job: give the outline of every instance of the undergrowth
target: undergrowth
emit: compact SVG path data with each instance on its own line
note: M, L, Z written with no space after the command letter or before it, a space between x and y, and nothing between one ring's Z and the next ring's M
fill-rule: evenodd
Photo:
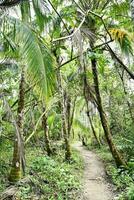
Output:
M26 159L27 161L26 174L25 178L16 185L18 188L17 196L22 200L64 200L76 200L76 196L80 185L80 178L83 166L82 165L82 160L77 152L73 150L72 161L71 159L70 163L64 161L64 152L60 149L56 155L49 157L42 152L39 148L31 148L31 147L27 149ZM9 185L7 178L9 172L10 166L10 162L11 162L10 158L9 151L12 152L12 148L8 147L8 154L5 150L1 157L2 157L2 163L0 171L0 192L3 192Z
M100 148L101 149L95 148L96 153L100 156L99 157L104 161L106 167L106 171L109 178L113 180L112 181L116 188L116 190L118 194L116 198L114 199L119 200L134 200L134 160L132 160L129 162L128 163L128 168L129 169L125 170L121 168L117 169L117 168L114 163L111 153L110 153L108 148L105 145Z

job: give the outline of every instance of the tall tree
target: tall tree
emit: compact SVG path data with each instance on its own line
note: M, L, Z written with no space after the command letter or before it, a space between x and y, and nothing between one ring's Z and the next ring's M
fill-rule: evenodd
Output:
M44 113L42 117L42 126L44 131L45 145L48 156L52 155L53 152L52 151L50 144L49 135L49 131L48 127L47 118L45 106L43 106L43 113Z
M22 171L25 172L25 165L24 148L24 144L23 140L24 134L23 130L24 112L24 104L25 86L25 82L24 67L22 67L21 77L20 82L19 90L18 105L17 120L17 124L19 135L20 138L15 137L14 145L14 149L12 165L11 171L9 177L9 181L14 182L18 181L22 176ZM21 139L20 140L20 141L17 140Z

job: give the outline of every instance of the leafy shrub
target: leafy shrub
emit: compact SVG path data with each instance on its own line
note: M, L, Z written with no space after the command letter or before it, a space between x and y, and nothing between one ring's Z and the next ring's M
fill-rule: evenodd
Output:
M126 189L128 190L127 193L128 200L134 200L134 184L130 184L132 185Z
M35 151L33 154L30 150L28 169L27 173L31 175L29 177L31 181L31 184L25 184L25 187L22 183L20 190L19 196L21 196L22 200L24 199L28 199L29 195L38 196L40 200L48 200L46 199L53 200L70 200L75 200L77 191L80 185L79 180L79 178L82 166L81 157L80 159L76 152L74 152L73 160L74 161L70 164L66 162L63 162L64 156L63 152L60 152L60 154L56 156L51 157L51 158L45 155L40 154L35 159ZM32 159L32 154L34 157L34 159Z

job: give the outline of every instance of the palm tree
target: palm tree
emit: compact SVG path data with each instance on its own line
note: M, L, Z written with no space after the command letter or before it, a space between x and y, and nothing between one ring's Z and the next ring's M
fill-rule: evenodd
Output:
M49 132L47 120L46 110L44 104L43 107L43 113L44 113L42 117L42 127L44 131L45 144L46 148L46 149L48 156L51 156L53 154L52 149L50 143L49 136Z
M24 112L24 103L25 87L25 76L23 66L22 69L20 83L19 90L18 107L17 118L18 116L17 122L17 124L16 122L18 128L19 138L17 137L17 133L16 135L14 143L14 149L12 165L11 171L9 177L9 181L14 182L18 181L21 178L22 174L22 169L24 174L25 172L25 161L24 150L23 133L24 135L23 130ZM19 139L20 141L20 142L18 141Z
M105 135L106 140L110 150L112 154L116 164L118 167L122 165L125 166L126 166L126 164L124 160L118 150L113 141L112 135L109 126L107 119L106 114L104 110L100 93L99 80L98 75L97 64L97 60L95 56L96 51L95 53L94 49L96 42L97 39L99 39L99 36L97 36L98 31L99 33L99 28L96 23L95 17L101 21L104 27L107 35L108 32L105 23L104 23L102 18L96 13L95 14L94 10L97 9L99 4L96 3L97 1L91 3L90 0L89 0L87 4L87 1L83 1L79 0L80 4L78 5L80 9L86 13L87 12L88 12L81 30L82 31L85 33L89 40L89 48L91 52L92 55L90 59L91 61L91 67L93 76L94 90L96 98L94 103L96 104L100 118L101 122ZM102 6L104 10L105 8L110 1L103 1L103 2ZM89 34L87 34L84 32L85 28L89 30ZM101 11L101 7L100 5L100 9Z
M22 70L20 83L18 103L18 118L17 123L20 139L15 139L13 159L11 172L10 173L9 180L13 182L19 180L22 174L22 169L24 169L24 153L23 130L23 123L24 117L23 119L24 105L24 93L25 89L24 84L24 71L25 73L25 77L28 82L33 84L34 82L35 87L35 91L43 101L47 102L52 91L55 83L54 74L52 70L55 62L44 40L28 25L26 23L9 16L5 18L6 22L6 26L3 22L3 28L2 33L1 42L4 46L4 59L8 58L16 60L21 71Z

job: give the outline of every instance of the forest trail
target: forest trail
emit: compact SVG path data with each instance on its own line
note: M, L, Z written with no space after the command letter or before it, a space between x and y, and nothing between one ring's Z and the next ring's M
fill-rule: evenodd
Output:
M112 200L114 199L113 186L109 183L108 183L106 179L106 175L104 166L102 162L97 156L96 154L91 151L85 149L81 144L82 143L77 143L73 145L73 149L74 148L79 151L84 161L84 165L83 184L82 189L83 193L82 196L82 200Z

